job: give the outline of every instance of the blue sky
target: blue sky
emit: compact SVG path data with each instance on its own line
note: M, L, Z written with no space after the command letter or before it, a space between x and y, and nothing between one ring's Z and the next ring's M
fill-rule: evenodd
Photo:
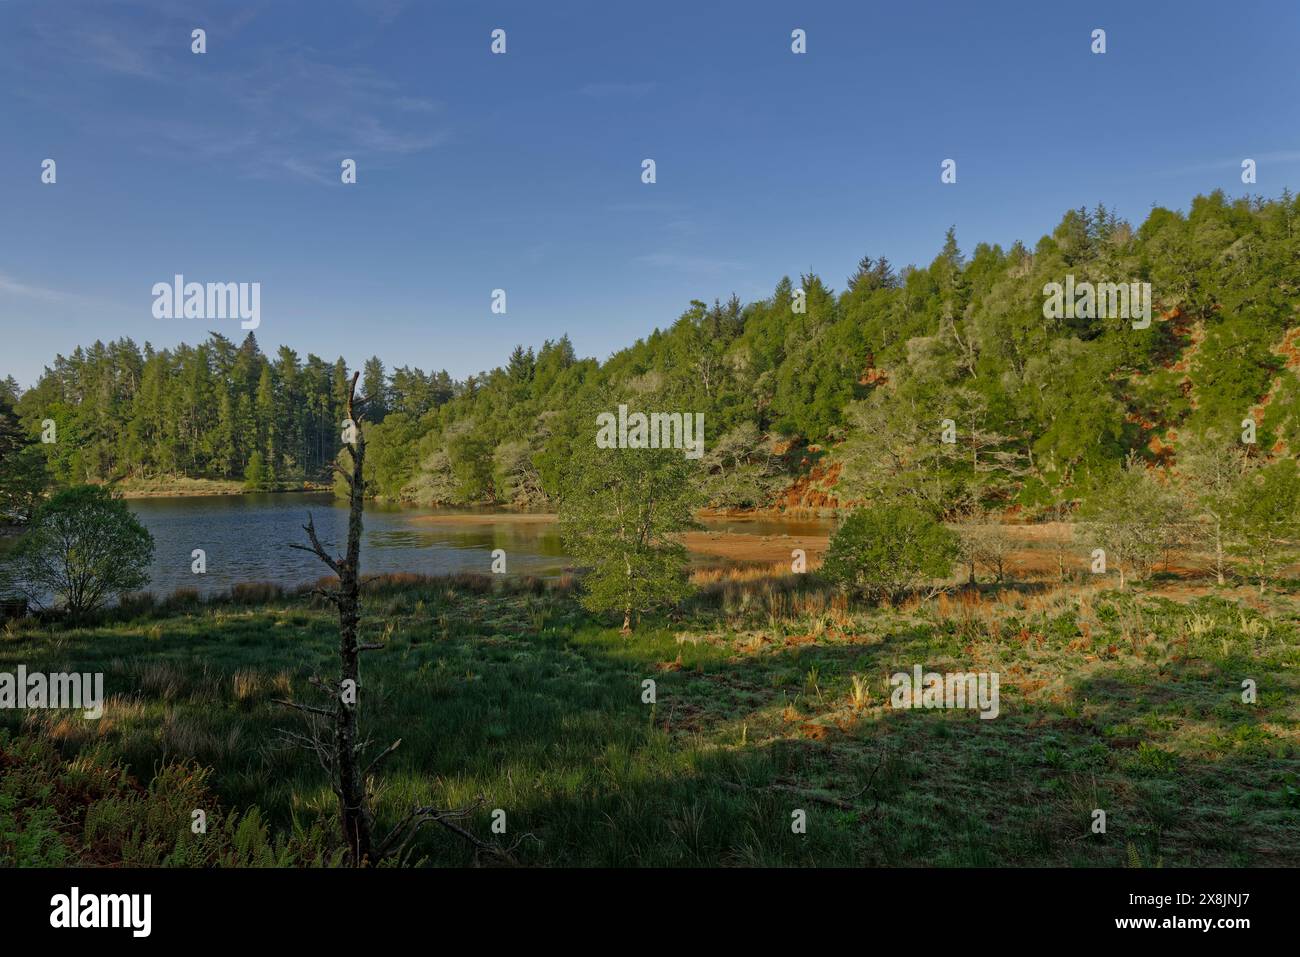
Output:
M1184 208L1197 191L1276 194L1300 187L1300 5L1293 2L992 3L690 2L253 2L0 0L0 321L7 343L0 369L30 386L55 353L126 335L160 347L203 338L208 327L242 337L236 321L155 320L150 287L181 272L190 280L262 283L260 343L361 362L366 356L464 375L501 364L515 342L535 346L567 332L579 354L601 358L677 318L692 298L764 297L782 275L814 270L837 289L863 254L928 264L952 223L964 249L980 242L1036 241L1069 208L1103 202L1139 222L1153 204ZM1240 184L1240 161L1258 160L1258 185ZM358 184L339 183L341 159L357 160ZM192 28L208 30L208 53L190 53ZM957 159L958 183L940 184L942 159ZM790 53L790 30L807 30L808 53ZM491 30L507 30L507 54L489 53ZM508 314L490 313L491 290L507 290ZM57 160L58 184L40 183L40 162ZM641 184L641 160L656 159L658 183ZM1107 53L1090 53L1090 32L1107 30Z

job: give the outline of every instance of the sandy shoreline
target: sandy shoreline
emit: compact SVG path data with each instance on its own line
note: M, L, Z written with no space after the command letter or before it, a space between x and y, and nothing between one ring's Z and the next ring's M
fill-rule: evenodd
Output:
M445 514L438 513L413 517L413 521L441 524L542 524L558 522L558 515L554 513L503 511L476 513L452 512ZM718 511L706 510L696 513L696 518L705 521L778 521L807 522L824 520L823 516L810 515L763 509L750 511Z
M810 559L819 558L829 543L829 535L769 535L723 530L704 529L685 532L681 537L688 550L697 555L726 559L733 562L790 562L793 549L803 549ZM458 514L417 516L412 520L424 524L461 526L472 525L543 525L556 523L558 517L552 513L491 513L487 514ZM705 520L734 520L752 517L748 515L704 513L699 517ZM771 518L771 514L755 513L751 516L756 519Z

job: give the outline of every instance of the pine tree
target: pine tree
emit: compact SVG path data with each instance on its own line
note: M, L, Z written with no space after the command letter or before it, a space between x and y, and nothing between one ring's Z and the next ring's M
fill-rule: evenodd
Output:
M379 357L372 357L365 362L362 375L362 385L366 401L365 413L367 420L374 424L381 423L389 412L388 385L384 366Z

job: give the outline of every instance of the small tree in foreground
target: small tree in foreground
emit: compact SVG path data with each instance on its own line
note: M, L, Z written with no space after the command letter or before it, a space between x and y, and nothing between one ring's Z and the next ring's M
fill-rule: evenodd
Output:
M883 598L894 600L925 583L948 578L959 552L959 537L920 508L882 504L855 511L841 524L832 537L822 569L824 575L837 585L876 600Z
M600 448L596 445L596 417L583 415L579 420L589 432L577 434L560 502L559 519L563 545L575 562L590 569L583 580L583 604L589 611L622 613L622 634L630 634L634 616L681 601L689 592L686 549L676 535L696 525L691 513L697 497L690 480L698 462L685 458L682 449Z
M112 597L143 587L149 581L147 569L153 557L153 538L122 500L103 487L84 485L58 492L35 511L28 530L18 544L13 563L14 575L27 597L40 608L52 595L73 619L79 619L99 608Z

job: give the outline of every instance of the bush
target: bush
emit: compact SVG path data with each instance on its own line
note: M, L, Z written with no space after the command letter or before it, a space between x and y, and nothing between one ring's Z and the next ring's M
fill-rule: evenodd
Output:
M855 511L841 524L832 537L822 571L829 580L843 588L877 600L883 598L895 599L927 582L949 577L958 549L958 537L924 511L914 507L878 505Z
M153 538L122 501L103 487L83 485L60 492L37 509L29 530L17 545L14 561L15 576L30 599L39 606L52 596L60 601L71 618L78 619L101 607L110 597L144 587L149 581L146 570L153 556Z
M981 567L995 578L996 582L1002 583L1008 574L1013 542L1006 529L996 517L981 509L969 510L964 516L965 521L955 529L959 543L959 556L961 563L967 571L968 584L976 585L976 567Z
M1104 477L1087 495L1080 513L1088 540L1104 551L1107 565L1118 573L1120 587L1124 588L1130 579L1146 579L1162 554L1177 547L1186 536L1189 525L1188 516L1182 502L1147 469L1137 457L1131 455L1124 469Z

